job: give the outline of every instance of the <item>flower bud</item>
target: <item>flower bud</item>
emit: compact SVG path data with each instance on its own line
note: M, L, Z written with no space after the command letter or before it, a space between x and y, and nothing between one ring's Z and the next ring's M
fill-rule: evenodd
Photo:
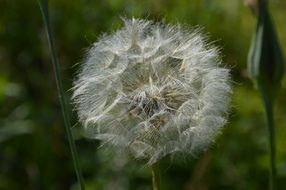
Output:
M258 22L256 31L249 54L248 61L248 69L251 76L255 82L262 94L263 98L267 101L273 101L278 90L279 90L281 81L282 80L284 67L283 66L283 60L282 51L279 45L273 22L267 8L267 3L264 1L260 1L259 6Z

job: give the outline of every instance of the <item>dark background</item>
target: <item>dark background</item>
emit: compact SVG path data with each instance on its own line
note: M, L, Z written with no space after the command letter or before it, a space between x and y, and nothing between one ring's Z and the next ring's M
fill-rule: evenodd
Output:
M231 68L234 90L232 106L229 121L222 136L217 139L217 143L206 153L195 159L186 159L180 163L176 163L167 158L162 161L162 189L171 190L177 189L192 190L203 190L207 189L216 190L228 189L232 190L255 189L268 189L268 147L267 130L264 120L264 114L258 93L253 87L246 70L247 53L255 26L256 20L241 0L96 0L49 0L50 13L61 71L68 100L70 99L72 82L78 67L77 63L81 61L86 48L105 32L110 33L123 26L120 16L146 18L159 21L163 19L167 22L174 23L180 23L192 26L200 25L215 43L222 48L223 59L227 67ZM31 189L51 190L64 189L78 189L64 127L44 29L37 1L0 0L0 141L0 189L6 190ZM126 161L106 153L102 149L98 149L99 142L86 138L74 112L72 112L73 130L87 189L111 190L116 189L136 189L140 190L151 189L151 171L139 161ZM277 161L278 183L279 189L286 189L286 82L284 78L281 90L276 102L275 114L277 141ZM286 0L270 0L270 7L276 26L282 48L286 51Z

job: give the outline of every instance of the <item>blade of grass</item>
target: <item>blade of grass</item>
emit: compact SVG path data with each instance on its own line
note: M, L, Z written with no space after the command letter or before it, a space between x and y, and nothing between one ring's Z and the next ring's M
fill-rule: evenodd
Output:
M84 190L84 183L80 166L79 165L79 161L77 152L73 136L71 131L71 127L69 111L68 112L65 97L60 70L60 67L56 56L53 38L50 23L48 9L47 4L45 0L38 0L38 1L40 8L46 28L47 35L49 46L51 58L53 66L54 73L55 75L57 88L63 116L64 120L65 128L67 134L68 140L69 145L72 156L72 158L78 181L80 185L81 190Z

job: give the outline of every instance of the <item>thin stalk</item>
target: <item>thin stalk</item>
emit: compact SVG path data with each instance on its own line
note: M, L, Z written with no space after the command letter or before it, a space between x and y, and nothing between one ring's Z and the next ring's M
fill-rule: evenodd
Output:
M52 63L55 76L58 93L63 115L65 127L66 132L71 153L75 171L77 176L78 181L80 185L80 190L84 190L84 183L80 166L79 165L79 161L75 143L74 140L71 130L70 116L67 107L62 81L60 70L60 67L56 56L53 38L50 24L49 15L46 1L44 0L38 0L38 1L43 18L46 28L47 35L49 46Z
M276 184L276 160L275 162L276 155L275 136L275 126L273 114L273 105L272 101L268 101L264 99L263 101L264 105L264 109L265 111L268 129L269 140L270 158L270 168L269 185L269 189L271 190L275 190L277 189Z
M159 165L160 164L156 163L151 166L152 174L152 182L153 190L160 190L160 178L159 169Z

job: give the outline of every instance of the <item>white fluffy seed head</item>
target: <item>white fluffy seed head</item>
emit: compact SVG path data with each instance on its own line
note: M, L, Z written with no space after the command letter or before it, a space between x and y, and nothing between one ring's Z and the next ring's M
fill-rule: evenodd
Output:
M112 145L130 153L137 158L147 159L148 164L153 164L166 155L180 153L193 155L206 149L213 141L225 123L231 90L229 82L229 69L219 67L221 61L216 48L206 44L205 39L198 30L190 32L185 28L178 26L172 26L139 19L126 20L125 26L114 34L103 37L90 48L84 63L74 84L73 100L80 120L93 137L101 140L106 144Z

